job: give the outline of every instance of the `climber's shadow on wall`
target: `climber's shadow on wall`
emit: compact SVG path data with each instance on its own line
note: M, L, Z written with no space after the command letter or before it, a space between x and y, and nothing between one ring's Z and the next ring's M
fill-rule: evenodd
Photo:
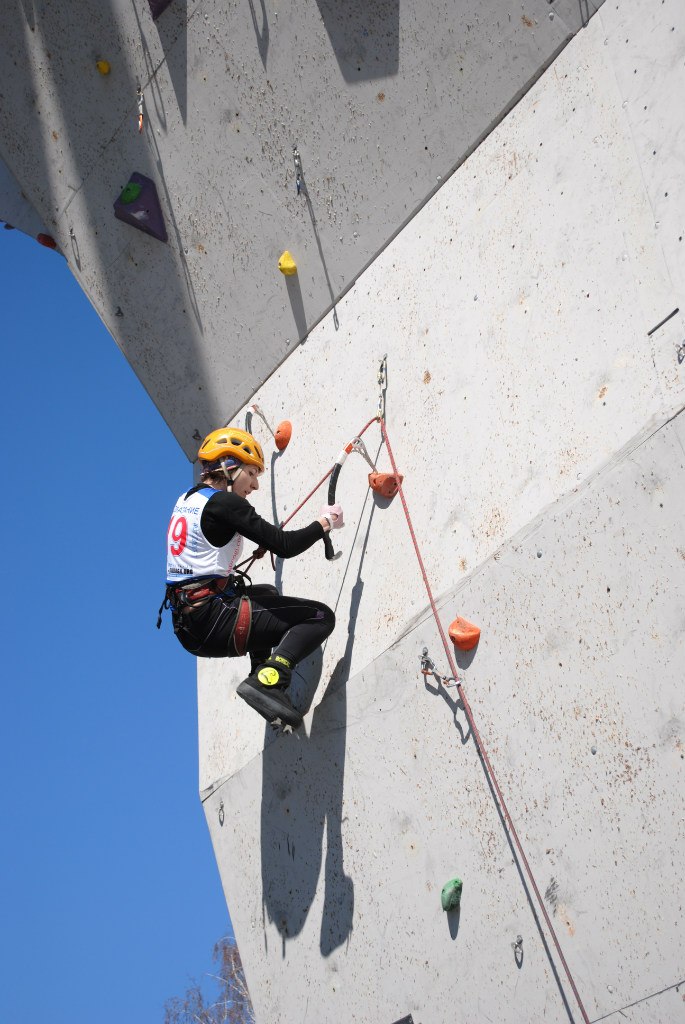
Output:
M345 4L337 0L317 0L317 4L342 74L346 82L355 82L393 75L397 74L399 65L399 32L400 0L346 0Z
M342 836L342 803L346 741L347 707L346 681L349 673L356 622L364 583L359 577L352 591L346 648L332 673L322 700L314 710L308 737L304 726L291 735L272 739L268 728L263 760L261 834L263 903L266 915L280 931L284 955L286 940L301 932L315 897L320 874L324 829L326 834L325 886L320 936L320 949L323 956L328 956L348 939L353 927L354 887L352 879L344 872ZM291 686L293 703L304 712L311 706L321 675L323 654L320 649L300 666Z
M258 18L255 4L255 0L248 0L254 29L260 56L264 67L266 68L270 35L268 18L265 0L258 0L260 8L260 13Z

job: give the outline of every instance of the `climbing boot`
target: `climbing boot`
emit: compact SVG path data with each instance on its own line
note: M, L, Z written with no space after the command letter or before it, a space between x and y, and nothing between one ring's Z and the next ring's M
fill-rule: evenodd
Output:
M300 726L303 717L293 706L286 692L291 682L291 663L285 658L276 655L269 658L254 670L237 688L238 695L251 707L272 724L279 722L294 726Z

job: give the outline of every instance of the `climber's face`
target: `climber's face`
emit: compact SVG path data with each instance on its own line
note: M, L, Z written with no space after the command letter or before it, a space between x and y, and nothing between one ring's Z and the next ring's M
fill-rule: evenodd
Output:
M258 490L259 486L259 479L260 471L256 466L250 465L242 465L238 472L234 475L232 489L234 493L241 497L246 498L254 491Z

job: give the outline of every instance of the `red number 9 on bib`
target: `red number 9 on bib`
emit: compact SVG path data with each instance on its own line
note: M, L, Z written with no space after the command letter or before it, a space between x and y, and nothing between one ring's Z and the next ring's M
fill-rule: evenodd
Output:
M170 535L170 551L175 556L179 556L187 544L188 526L186 516L180 516L175 520L172 518L169 529Z

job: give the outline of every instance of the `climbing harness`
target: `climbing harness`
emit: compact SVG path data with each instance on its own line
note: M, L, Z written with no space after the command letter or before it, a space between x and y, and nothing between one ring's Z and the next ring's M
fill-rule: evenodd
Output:
M251 600L247 595L243 594L240 598L236 619L232 634L229 643L232 643L237 656L242 657L247 651L252 622L252 604Z
M238 598L236 618L228 642L228 653L232 648L235 655L241 657L247 652L252 624L252 602L246 590L246 582L251 586L252 580L236 566L228 576L201 580L194 580L186 584L171 583L166 585L165 596L158 613L157 628L161 628L163 612L168 609L181 616L185 613L192 615L193 611L206 605L209 600L218 599L230 602ZM174 619L174 630L178 622Z
M192 611L203 606L211 599L218 598L231 600L240 596L240 602L233 639L237 654L242 654L246 648L251 627L251 603L246 593L246 581L250 586L252 582L248 574L235 567L228 576L199 580L195 579L186 584L172 583L166 585L164 598L158 612L157 629L161 628L163 612L170 609L174 612Z

